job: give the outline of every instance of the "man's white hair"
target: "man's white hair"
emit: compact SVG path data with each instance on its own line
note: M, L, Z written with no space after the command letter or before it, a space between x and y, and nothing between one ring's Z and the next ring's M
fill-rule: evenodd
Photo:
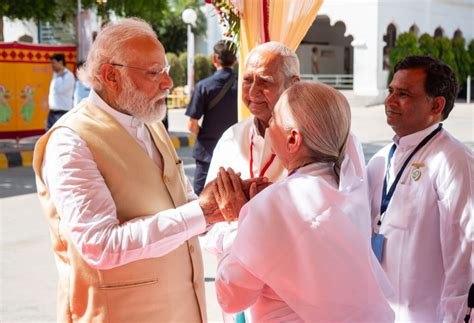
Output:
M262 54L260 53L264 52L271 53L277 55L281 57L281 71L285 77L287 82L296 76L299 77L300 75L300 65L299 60L295 53L291 49L285 45L279 42L271 41L272 42L267 42L257 46L252 49L246 59L245 64L247 64L248 59L256 53Z
M108 63L123 63L123 60L130 55L130 48L125 45L131 39L142 37L146 37L157 38L156 34L150 25L142 19L136 18L128 18L115 22L108 23L100 32L92 45L87 57L86 62L78 72L79 79L86 85L97 91L102 90L102 85L99 77L101 65Z

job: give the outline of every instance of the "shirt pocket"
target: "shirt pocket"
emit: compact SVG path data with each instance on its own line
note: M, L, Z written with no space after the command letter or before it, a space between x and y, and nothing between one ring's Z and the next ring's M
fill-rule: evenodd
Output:
M408 181L408 183L403 183L399 182L392 197L384 219L385 224L397 229L406 230L416 221L417 214L420 214L421 201L419 200L420 192L420 186L416 182Z

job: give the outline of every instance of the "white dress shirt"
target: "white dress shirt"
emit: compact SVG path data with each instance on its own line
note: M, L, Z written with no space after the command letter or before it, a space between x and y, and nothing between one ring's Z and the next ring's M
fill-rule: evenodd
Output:
M348 212L360 215L358 207L354 205L343 212L339 206L352 204L358 198L346 190L338 188L332 165L314 163L298 169L296 173L269 187L245 205L240 214L238 233L232 247L226 251L218 266L216 278L216 287L219 303L226 312L234 313L251 306L253 321L287 322L393 322L394 315L385 298L391 292L391 288L367 241L350 219Z
M53 73L53 77L50 84L49 94L48 98L48 102L50 110L57 111L70 111L73 107L73 98L74 94L75 78L72 72L71 72L65 67L63 76L57 73Z
M47 144L42 173L46 185L63 224L66 224L70 236L83 258L93 267L100 269L109 269L141 259L161 256L170 252L192 237L204 232L206 227L204 216L189 181L186 186L188 203L175 209L171 209L120 224L116 212L116 205L87 145L76 132L68 128L58 128L51 136ZM92 90L88 99L90 103L102 109L116 119L140 145L162 170L163 167L162 156L156 148L144 123L134 117L120 113L109 106Z
M473 278L473 264L472 251L474 223L472 221L474 176L473 172L474 162L472 151L462 144L443 129L415 154L404 171L382 220L380 231L385 237L382 265L394 287L395 298L391 300L391 305L395 311L397 322L461 322L466 309L467 294ZM383 180L386 170L388 153L392 145L388 145L376 154L369 163L368 170L371 199L372 218L376 221L380 212ZM439 125L434 125L424 130L401 138L393 137L397 147L392 158L389 173L390 186L403 163L419 143Z

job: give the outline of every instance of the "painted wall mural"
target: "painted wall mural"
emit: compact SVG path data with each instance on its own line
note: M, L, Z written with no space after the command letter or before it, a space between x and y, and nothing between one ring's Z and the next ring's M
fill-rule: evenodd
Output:
M52 70L50 66L50 56L55 53L65 53L68 69L73 71L76 63L76 46L49 46L18 43L0 43L0 139L7 138L20 138L44 133L45 122L48 112L48 97L49 87L52 76Z

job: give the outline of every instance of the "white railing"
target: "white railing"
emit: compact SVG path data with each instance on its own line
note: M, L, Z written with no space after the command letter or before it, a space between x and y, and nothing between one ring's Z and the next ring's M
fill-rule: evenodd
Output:
M338 89L353 89L353 74L303 74L300 76L302 80L307 80L318 81L326 84Z

